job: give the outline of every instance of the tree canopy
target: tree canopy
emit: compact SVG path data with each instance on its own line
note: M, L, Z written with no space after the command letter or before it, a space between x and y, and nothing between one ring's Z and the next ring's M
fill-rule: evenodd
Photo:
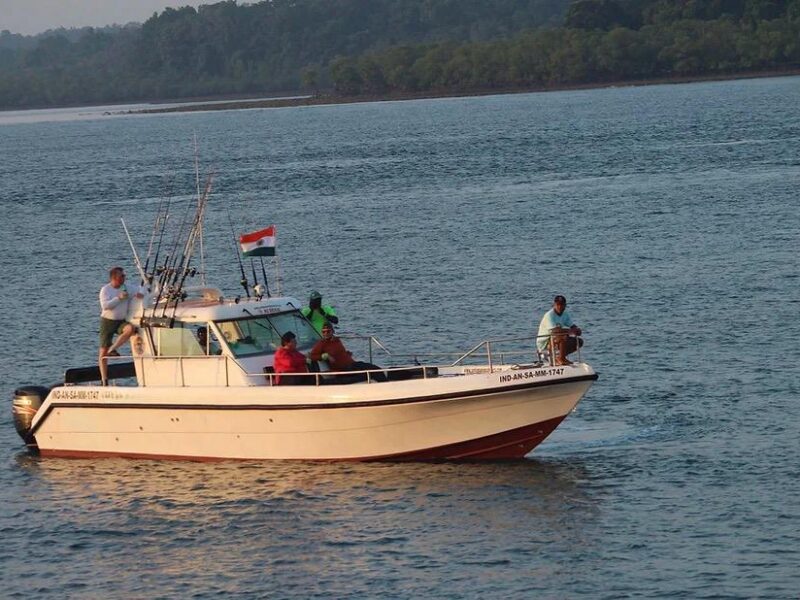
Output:
M240 5L234 0L192 8L166 9L139 26L55 30L34 37L0 32L0 107L31 107L221 95L330 90L346 95L436 91L454 92L598 82L781 68L800 65L800 0L545 0L272 0Z

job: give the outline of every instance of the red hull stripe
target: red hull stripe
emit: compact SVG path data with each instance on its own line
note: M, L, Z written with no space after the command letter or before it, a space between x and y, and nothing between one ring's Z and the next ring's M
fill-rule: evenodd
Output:
M380 456L369 456L344 459L298 459L302 460L335 461L414 461L437 460L505 460L522 458L545 439L560 423L566 415L535 424L484 437L448 445L402 453ZM201 457L165 454L85 451L53 449L42 449L40 455L46 457L77 458L126 458L210 462L259 460L250 458L237 458Z
M522 458L545 439L561 422L567 415L493 435L454 444L412 452L375 458L367 460L474 460L497 460Z

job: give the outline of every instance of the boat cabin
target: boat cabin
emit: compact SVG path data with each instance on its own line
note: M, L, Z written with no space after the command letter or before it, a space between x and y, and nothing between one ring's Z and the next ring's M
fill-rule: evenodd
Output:
M271 371L275 351L281 346L281 336L289 330L297 335L298 350L306 354L321 337L300 312L301 303L291 297L236 299L225 299L219 289L205 287L186 290L189 296L174 310L163 303L154 306L152 301L139 310L134 322L140 325L140 342L133 345L133 361L139 386L259 386L270 385L269 377L263 375Z

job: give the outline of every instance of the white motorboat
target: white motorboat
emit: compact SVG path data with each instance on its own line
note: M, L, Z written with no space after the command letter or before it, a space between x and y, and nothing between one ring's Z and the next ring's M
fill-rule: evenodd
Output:
M320 336L299 310L300 302L290 297L225 298L216 287L183 288L193 246L187 242L183 257L150 274L140 272L156 289L133 310L130 318L141 330L131 355L109 363L109 378L115 383L127 377L130 384L99 386L99 368L68 369L63 382L51 387L23 386L16 390L13 401L14 424L28 446L45 456L76 457L118 457L203 460L243 459L348 460L514 459L523 457L546 438L574 408L598 375L583 361L561 367L539 356L532 342L518 355L501 349L500 340L483 342L454 361L439 364L415 361L382 369L380 378L375 371L337 373L321 372L305 375L310 385L276 385L272 362L283 332L294 331L301 351L310 349ZM198 329L205 329L205 346L198 341Z
M25 386L16 390L13 408L18 431L43 456L82 457L112 456L171 459L412 460L435 459L510 459L523 457L547 437L573 409L598 376L589 365L580 362L563 367L545 363L499 364L489 341L454 363L443 365L413 365L385 369L388 381L378 381L366 370L358 382L338 383L336 373L326 372L307 374L313 385L275 385L270 365L282 333L289 330L296 332L301 350L307 350L320 337L298 310L299 303L290 297L227 301L215 288L201 288L180 304L171 323L149 319L140 308L141 340L125 363L110 366L110 377L135 374L136 385L83 385L83 380L100 378L97 367L67 370L64 384L53 387ZM207 348L201 347L196 334L197 328L208 328ZM477 365L476 357L487 357Z

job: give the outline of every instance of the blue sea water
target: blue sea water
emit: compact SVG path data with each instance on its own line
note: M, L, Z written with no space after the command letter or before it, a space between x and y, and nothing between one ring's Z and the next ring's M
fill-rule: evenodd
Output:
M39 111L0 119L0 387L9 399L0 427L0 596L11 598L199 598L229 596L248 598L620 598L796 598L800 592L800 438L799 300L800 77L472 98L141 116L116 116L88 111L64 120ZM92 364L96 356L97 292L111 264L133 265L119 219L124 218L141 250L146 245L159 200L169 195L183 208L195 190L192 138L197 134L202 171L214 171L214 187L205 236L210 278L235 295L239 283L227 214L242 231L277 223L285 290L302 298L314 288L338 308L344 330L376 334L395 351L463 351L485 338L530 334L555 293L564 293L588 340L584 356L601 378L562 426L525 461L490 464L189 463L144 461L39 459L26 454L10 420L10 395L20 383L53 383L68 366Z

